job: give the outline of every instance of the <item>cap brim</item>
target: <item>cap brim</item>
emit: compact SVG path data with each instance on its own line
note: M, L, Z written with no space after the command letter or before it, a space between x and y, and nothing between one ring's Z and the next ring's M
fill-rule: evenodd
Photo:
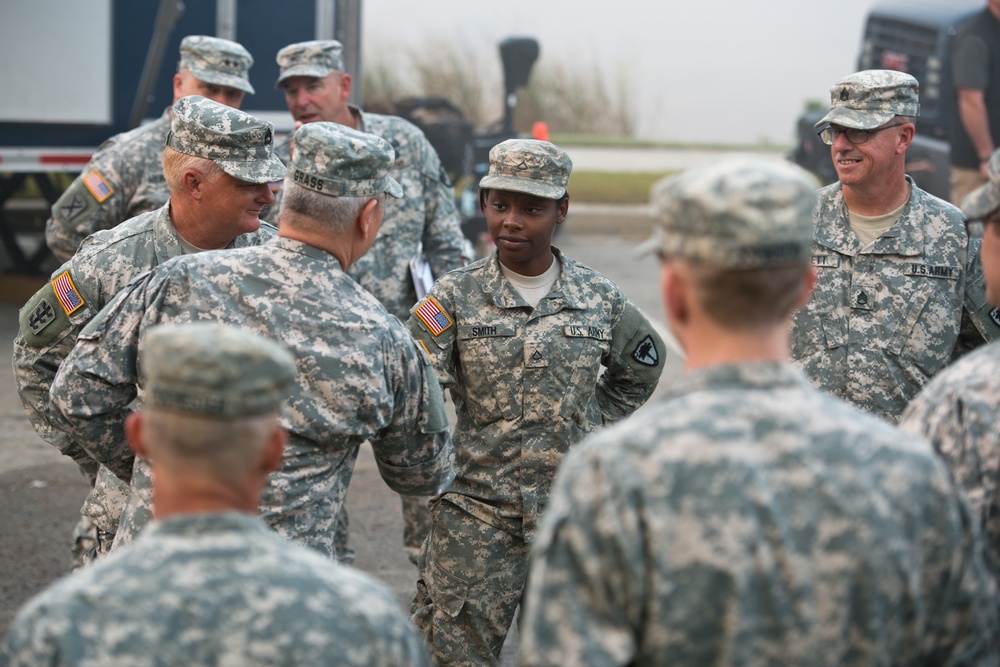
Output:
M385 191L387 195L391 196L397 199L401 199L403 196L403 190L401 186L397 181L390 177L386 177L387 179L386 187Z
M661 237L658 230L654 230L653 234L648 238L640 243L635 249L633 253L635 257L640 258L655 254L658 254L662 246Z
M254 94L255 90L248 80L234 75L223 74L213 70L197 69L190 69L193 76L202 82L234 88L250 94Z
M835 107L819 121L815 125L816 129L828 124L833 124L848 128L868 130L882 126L892 120L896 116L894 112L859 111L845 107Z
M567 191L563 188L539 182L531 179L499 175L486 175L480 180L479 187L483 189L492 189L519 192L547 199L561 199Z
M265 160L214 160L221 169L234 178L243 182L256 184L276 182L282 180L287 172L284 165L276 156L272 156Z
M995 211L1000 207L1000 187L990 181L970 193L964 198L961 204L961 209L969 219L977 219L984 218Z
M280 89L284 81L290 78L298 76L304 76L316 78L324 78L335 70L313 64L303 64L291 67L281 72L275 83L275 89Z

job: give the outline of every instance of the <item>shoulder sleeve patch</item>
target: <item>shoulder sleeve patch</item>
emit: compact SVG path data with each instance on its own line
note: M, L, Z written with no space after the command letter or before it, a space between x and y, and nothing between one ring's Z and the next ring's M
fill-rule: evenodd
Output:
M99 204L102 203L110 197L114 191L97 169L93 169L82 179L84 184Z
M655 342L650 334L648 334L640 340L631 353L632 358L639 363L645 366L656 367L659 363L659 352Z
M19 316L20 334L28 345L35 348L45 347L54 341L71 326L71 321L59 305L51 284L40 289L25 305L20 311Z
M57 300L62 307L68 317L85 305L84 299L74 284L68 270L62 273L51 282L52 289Z
M452 318L445 312L437 301L433 297L427 296L415 306L413 312L431 334L436 337L451 328L454 324Z

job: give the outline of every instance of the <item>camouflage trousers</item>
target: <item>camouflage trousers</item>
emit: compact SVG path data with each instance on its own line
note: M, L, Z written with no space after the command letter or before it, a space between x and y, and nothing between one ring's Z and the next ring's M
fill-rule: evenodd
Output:
M527 575L529 545L519 535L486 523L451 503L445 498L431 502L432 528L421 552L417 590L411 608L411 620L423 634L438 667L496 665L522 595Z

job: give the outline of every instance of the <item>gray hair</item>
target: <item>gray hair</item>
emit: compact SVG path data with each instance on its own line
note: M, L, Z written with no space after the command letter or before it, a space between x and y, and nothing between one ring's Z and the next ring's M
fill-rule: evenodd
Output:
M169 147L164 147L162 158L163 171L168 188L171 192L178 191L182 188L181 178L184 172L189 169L193 169L199 172L209 182L214 182L225 172L211 159L194 156L179 152Z
M279 216L283 221L287 218L294 227L311 229L317 231L345 232L370 200L376 199L381 207L385 205L386 194L359 197L351 196L335 196L325 195L300 186L293 181L290 171L283 182L281 208Z

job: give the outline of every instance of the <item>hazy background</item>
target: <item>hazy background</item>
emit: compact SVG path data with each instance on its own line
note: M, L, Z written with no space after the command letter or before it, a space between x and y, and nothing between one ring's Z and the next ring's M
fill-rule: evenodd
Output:
M740 0L653 1L649 0L507 0L503 2L482 2L474 0L423 0L413 3L396 0L364 0L363 11L365 55L384 49L433 48L433 44L452 40L483 54L482 62L495 64L498 80L500 68L497 44L508 36L530 36L540 42L540 62L547 58L579 62L582 68L593 67L607 78L624 77L638 107L638 137L675 141L749 142L766 141L783 144L792 142L795 121L808 99L828 101L828 89L838 78L854 71L866 13L875 0L843 0L826 6L812 0L771 0L767 2Z

